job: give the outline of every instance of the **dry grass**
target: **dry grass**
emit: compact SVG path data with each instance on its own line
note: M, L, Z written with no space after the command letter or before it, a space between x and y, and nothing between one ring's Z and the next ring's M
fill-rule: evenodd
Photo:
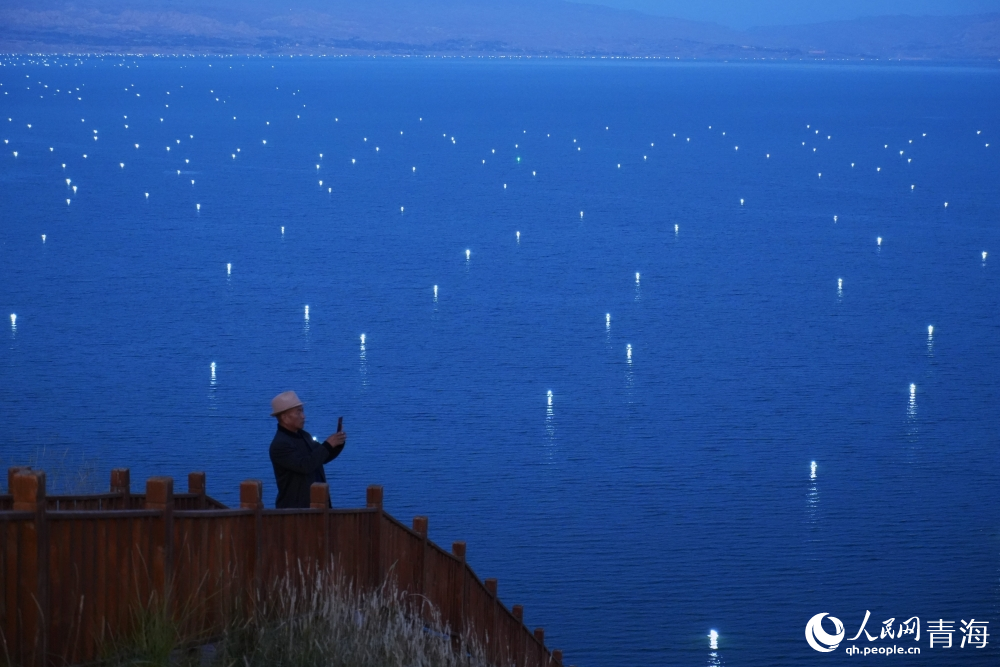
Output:
M0 493L8 493L6 472L10 466L26 466L36 470L44 470L46 474L46 491L48 495L64 494L68 495L106 492L106 482L98 479L96 474L97 468L94 462L89 460L82 454L73 451L68 447L37 446L32 452L23 452L0 454Z
M173 618L163 605L151 605L136 616L133 633L111 644L105 663L111 667L140 666L161 667L313 667L478 667L487 665L482 649L468 638L455 642L435 611L426 604L418 604L388 583L374 592L357 591L329 570L310 575L289 576L278 582L268 594L260 595L253 613L233 611L221 636L198 648L199 638L182 636L183 619Z

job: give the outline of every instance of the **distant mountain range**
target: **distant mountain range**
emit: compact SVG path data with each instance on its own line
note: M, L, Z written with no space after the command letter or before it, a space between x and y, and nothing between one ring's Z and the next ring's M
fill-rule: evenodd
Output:
M659 17L601 6L551 0L203 0L5 0L0 7L0 52L13 53L250 53L255 54L304 53L597 56L652 56L709 59L871 59L1000 61L1000 13L969 16L889 16L804 25L764 27L740 31L714 24Z

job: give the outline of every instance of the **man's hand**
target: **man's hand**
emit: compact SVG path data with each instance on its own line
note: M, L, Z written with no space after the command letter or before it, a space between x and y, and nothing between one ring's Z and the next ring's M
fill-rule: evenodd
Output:
M339 446L343 446L346 441L346 432L339 432L331 435L327 438L325 442L331 446L335 448Z

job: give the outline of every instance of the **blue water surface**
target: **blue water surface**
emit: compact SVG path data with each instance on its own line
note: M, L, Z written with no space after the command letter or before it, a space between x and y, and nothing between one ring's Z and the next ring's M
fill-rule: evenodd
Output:
M269 502L276 494L266 450L274 431L268 400L290 388L306 400L307 428L323 439L343 414L348 446L328 470L335 506L362 506L367 484L384 484L387 509L402 520L425 513L437 543L467 540L469 561L481 577L499 577L502 600L526 605L525 620L577 666L852 664L846 646L918 646L911 638L845 641L834 654L816 653L803 638L806 620L823 611L842 619L851 638L868 612L875 637L886 618L954 621L954 647L930 647L922 634L922 655L887 658L910 664L997 665L996 644L961 648L960 620L986 620L1000 632L1000 69L990 67L431 59L7 57L0 70L0 309L4 317L0 363L0 464L31 462L63 471L54 483L105 486L110 467L129 466L136 487L149 475L207 471L210 495L234 504L241 479L263 478Z

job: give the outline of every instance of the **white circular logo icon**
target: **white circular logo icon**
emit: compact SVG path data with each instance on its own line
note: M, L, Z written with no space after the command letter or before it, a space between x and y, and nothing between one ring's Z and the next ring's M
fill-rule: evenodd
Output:
M822 652L830 652L835 650L839 645L843 638L845 633L843 624L837 617L829 616L829 620L834 624L834 634L830 634L825 631L822 626L822 620L829 615L824 612L815 615L808 622L805 629L805 637L810 646L817 651Z

